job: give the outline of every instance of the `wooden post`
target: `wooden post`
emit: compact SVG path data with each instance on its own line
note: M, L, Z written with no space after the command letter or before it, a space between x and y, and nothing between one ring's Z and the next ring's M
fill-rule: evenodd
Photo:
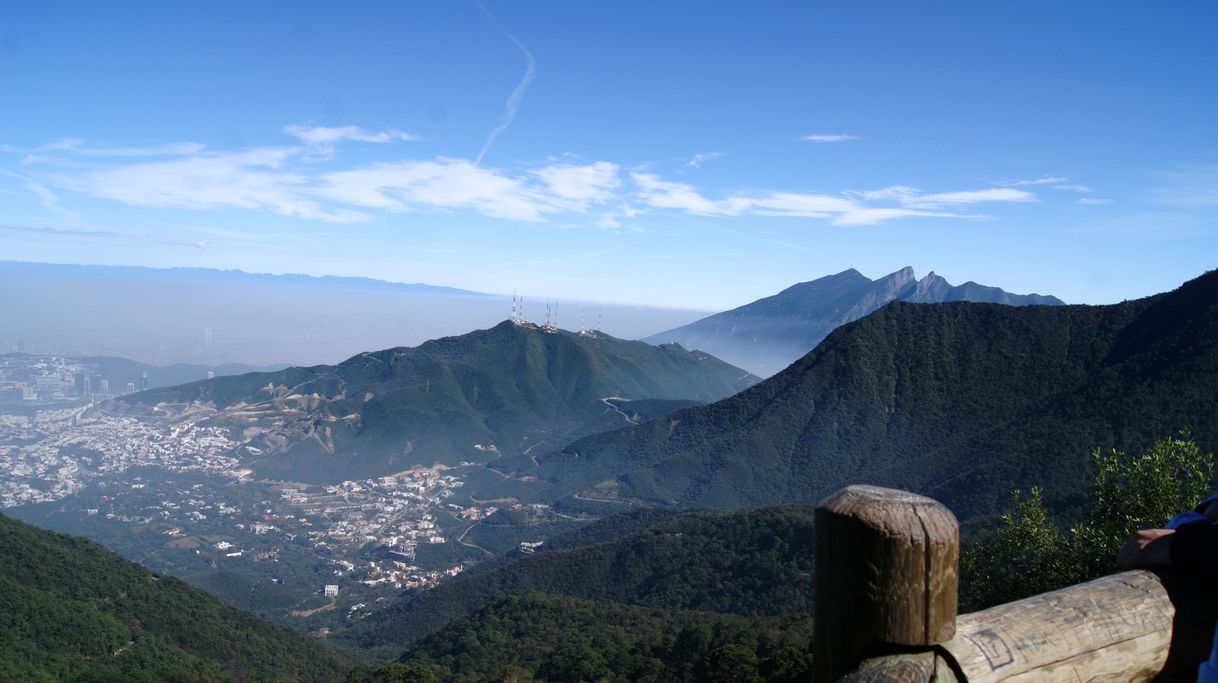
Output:
M814 623L814 670L817 683L833 682L856 667L865 656L895 646L930 646L946 642L955 635L959 538L957 519L945 506L929 498L903 491L870 486L849 486L826 499L816 510L815 616Z

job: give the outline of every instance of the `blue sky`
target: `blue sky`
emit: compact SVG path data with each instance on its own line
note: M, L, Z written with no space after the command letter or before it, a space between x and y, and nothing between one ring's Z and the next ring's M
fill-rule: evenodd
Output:
M357 275L486 291L718 310L742 304L799 282L853 267L874 278L903 267L1083 303L1106 303L1166 290L1218 264L1218 2L835 3L454 2L271 3L3 3L0 20L0 258L47 262L235 268L253 272Z

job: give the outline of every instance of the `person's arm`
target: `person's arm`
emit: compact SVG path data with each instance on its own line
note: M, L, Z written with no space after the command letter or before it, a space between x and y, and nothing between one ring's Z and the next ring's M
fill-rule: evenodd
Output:
M1170 566L1174 564L1173 549L1175 535L1179 529L1145 529L1137 532L1129 542L1119 553L1117 557L1117 563L1120 569L1128 570L1153 566Z
M1179 526L1170 543L1170 561L1172 566L1193 573L1218 570L1218 525L1209 521L1200 521Z

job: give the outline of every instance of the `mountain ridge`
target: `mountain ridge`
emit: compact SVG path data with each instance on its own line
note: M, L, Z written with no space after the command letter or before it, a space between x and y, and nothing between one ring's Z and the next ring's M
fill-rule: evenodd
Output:
M341 363L214 379L122 397L103 405L104 410L121 413L164 414L195 421L203 410L209 423L228 426L244 434L241 457L260 475L299 481L316 481L385 475L416 464L484 462L499 456L524 453L543 443L553 448L581 435L613 428L630 420L609 398L716 401L752 384L758 379L705 353L617 339L599 332L576 333L506 321L489 329L427 341L414 348L400 347L358 354Z
M503 296L446 286L417 283L405 283L358 276L313 275L297 273L253 273L237 269L228 269L193 267L172 267L122 266L95 264L71 264L0 260L0 268L19 271L50 270L62 275L78 275L94 272L114 276L123 276L135 278L154 278L160 276L175 278L191 277L206 280L249 284L255 282L269 284L314 285L348 287L358 289L385 289L403 291L466 296L499 297Z
M918 280L911 266L905 267L873 281L853 268L831 275L793 285L776 294L646 338L649 343L678 342L687 348L704 350L762 376L772 375L804 355L836 328L864 316L893 300L929 303L963 300L1018 305L1063 305L1062 301L1052 296L1010 294L999 288L980 285L971 281L955 287L933 271Z
M1109 306L1017 307L967 302L932 304L892 302L867 317L843 326L790 368L739 394L711 405L684 409L645 424L580 439L563 450L538 456L540 477L554 484L602 496L693 506L812 503L843 484L865 482L908 488L940 498L963 519L981 519L1000 510L1012 487L1040 485L1061 504L1084 505L1089 452L1094 447L1136 450L1187 427L1205 448L1213 448L1218 430L1218 344L1218 271L1212 271L1169 293Z

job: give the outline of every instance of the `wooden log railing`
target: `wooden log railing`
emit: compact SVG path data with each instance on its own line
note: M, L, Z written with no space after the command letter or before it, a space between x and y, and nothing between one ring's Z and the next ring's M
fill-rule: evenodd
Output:
M902 491L869 486L850 486L827 498L816 510L816 613L814 623L814 667L816 683L942 682L975 683L1039 681L1081 683L1092 681L1147 681L1175 668L1185 680L1196 677L1196 664L1207 657L1214 626L1214 595L1175 574L1145 571L1126 572L957 617L959 527L953 514L933 499Z

